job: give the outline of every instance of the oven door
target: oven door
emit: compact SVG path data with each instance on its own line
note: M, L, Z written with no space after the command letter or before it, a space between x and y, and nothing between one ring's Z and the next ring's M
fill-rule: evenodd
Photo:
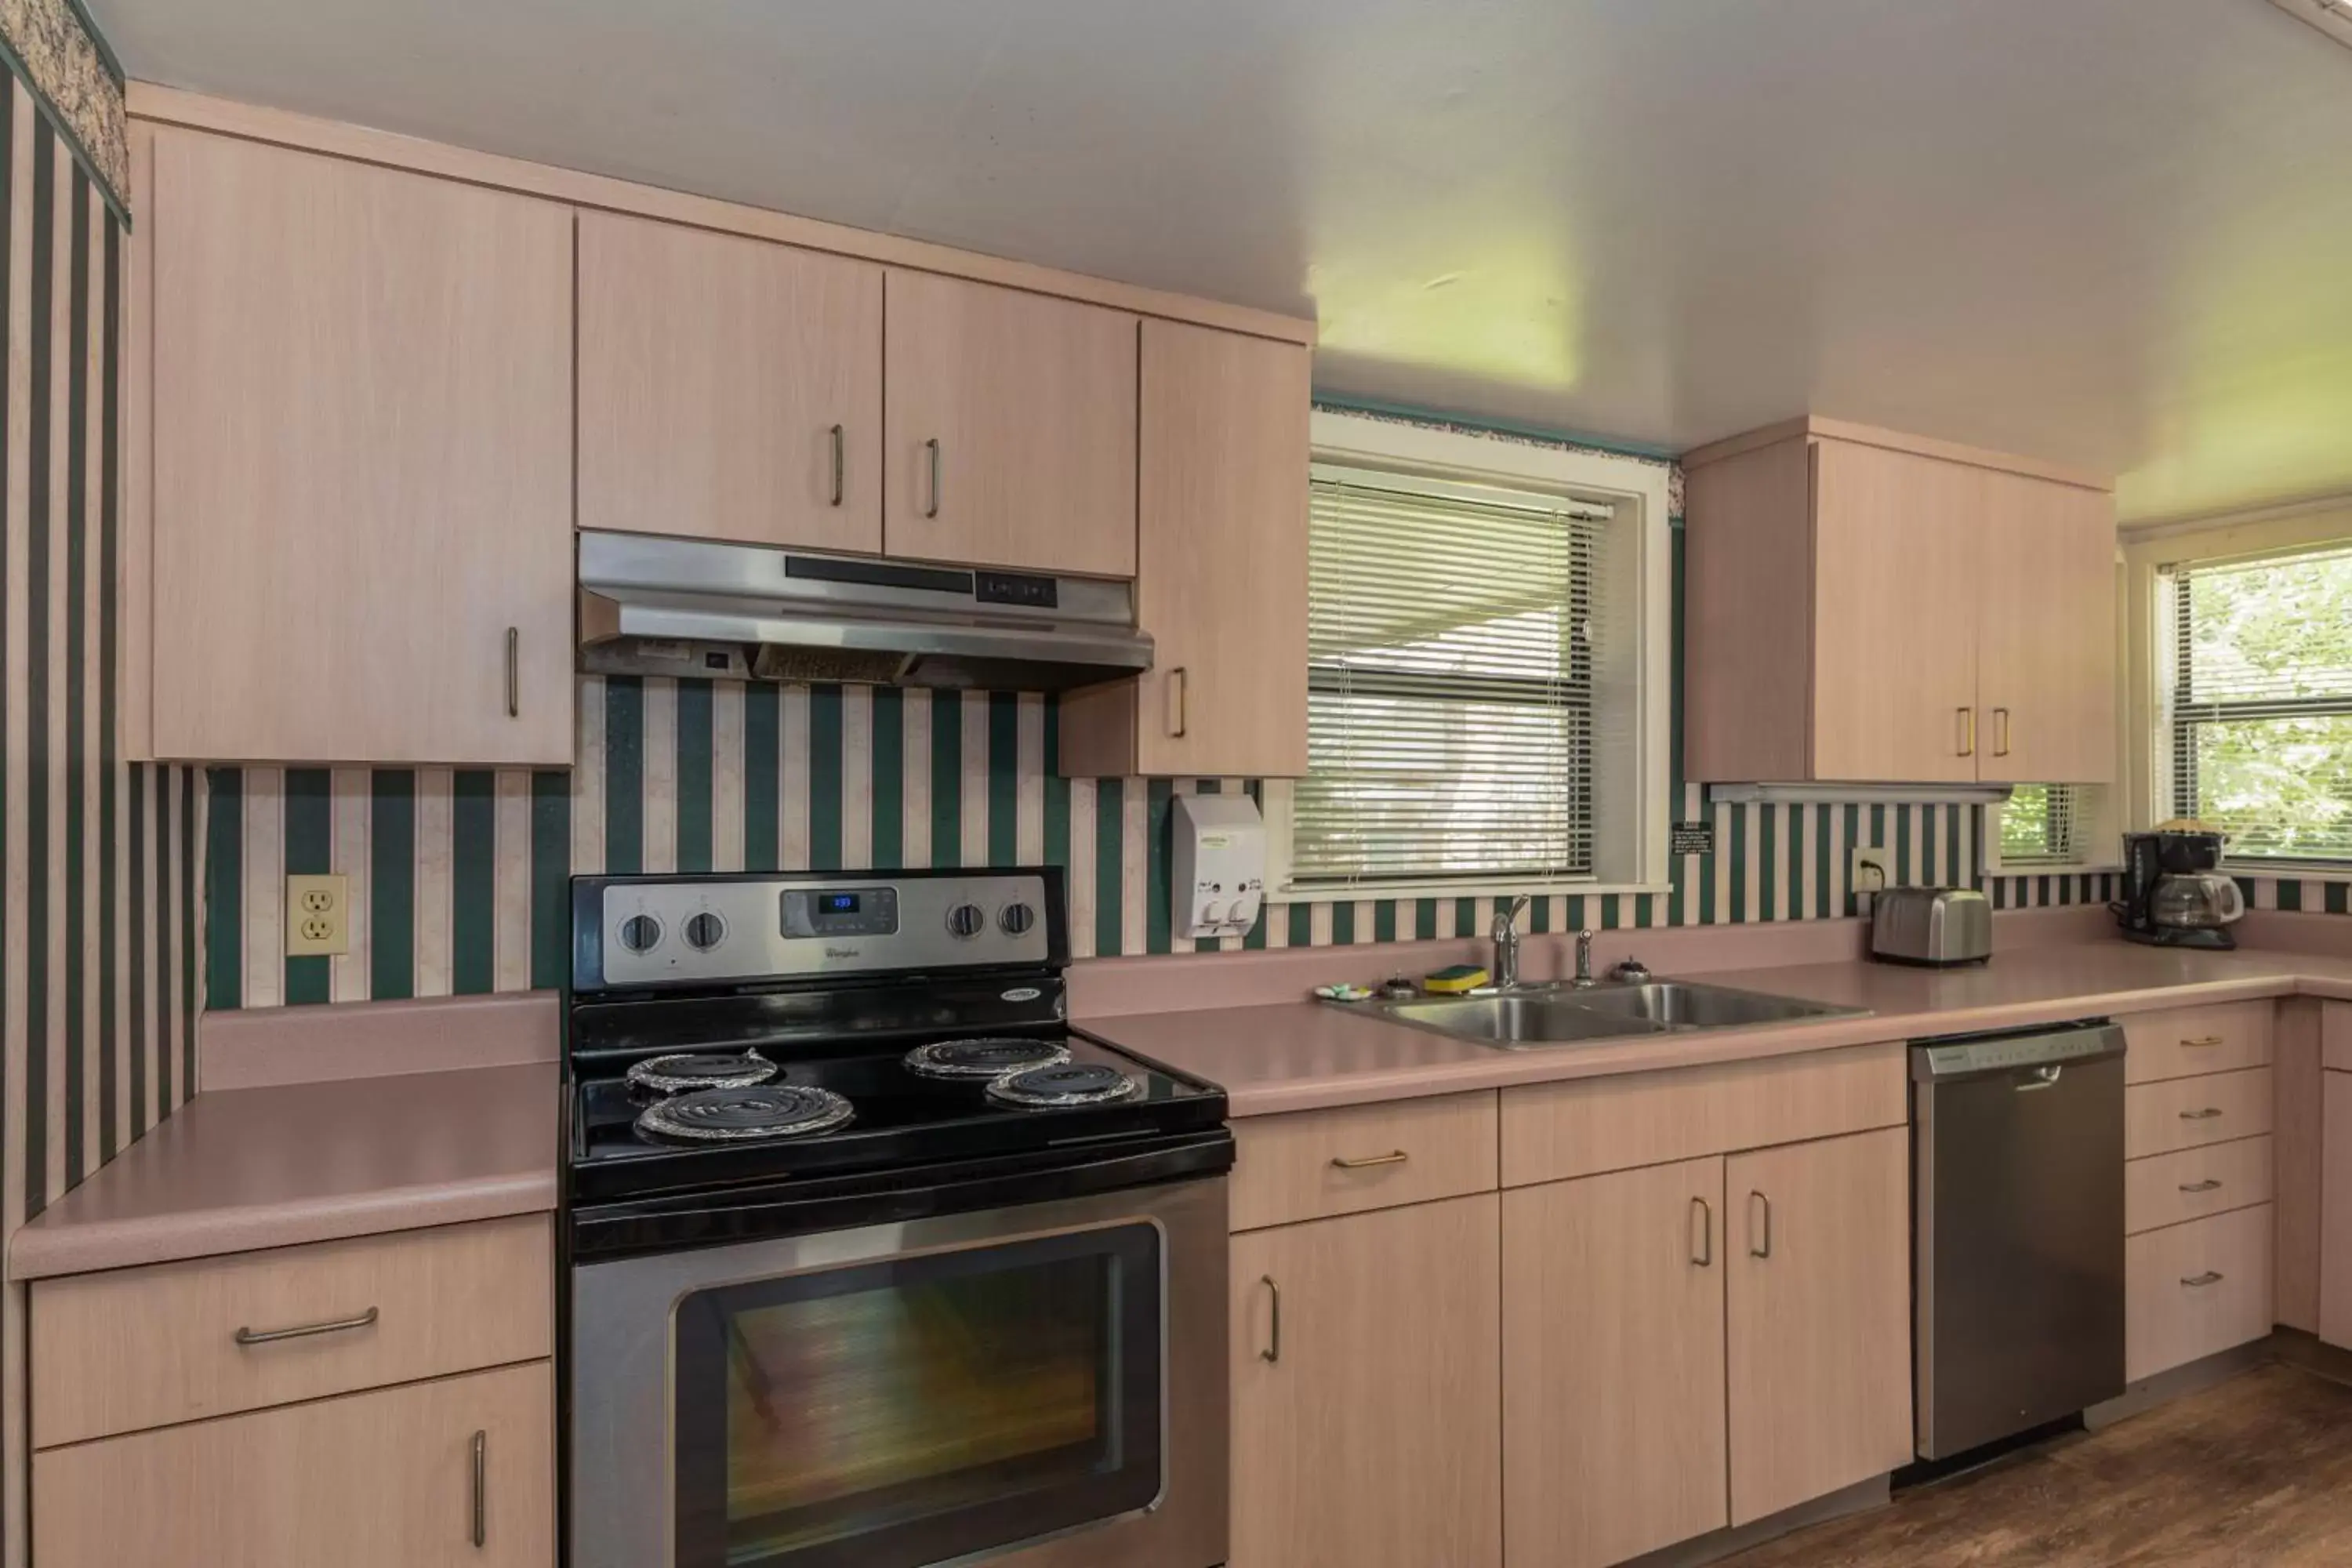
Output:
M834 1232L581 1265L572 1275L571 1562L578 1568L914 1568L982 1563L1022 1568L1212 1568L1223 1561L1226 1526L1226 1185L1222 1178Z

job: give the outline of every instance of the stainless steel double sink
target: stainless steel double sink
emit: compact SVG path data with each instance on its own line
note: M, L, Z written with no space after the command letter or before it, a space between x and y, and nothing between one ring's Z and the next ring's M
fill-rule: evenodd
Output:
M1807 1020L1865 1016L1866 1010L1694 982L1655 980L1635 983L1605 982L1580 988L1568 983L1518 987L1507 992L1370 1004L1372 1009L1391 1021L1504 1049L1527 1049L1641 1036L1755 1026Z

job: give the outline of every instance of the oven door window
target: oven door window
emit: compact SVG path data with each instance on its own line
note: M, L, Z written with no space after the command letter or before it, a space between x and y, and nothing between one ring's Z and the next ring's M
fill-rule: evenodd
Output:
M1159 1227L1141 1223L713 1288L686 1297L675 1312L676 1562L679 1568L918 1568L1130 1513L1153 1504L1162 1489L1162 1261Z

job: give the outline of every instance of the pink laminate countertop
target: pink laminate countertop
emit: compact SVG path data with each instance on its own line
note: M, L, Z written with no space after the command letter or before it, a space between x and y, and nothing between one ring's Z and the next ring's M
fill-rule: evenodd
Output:
M2112 942L2000 952L1986 967L1943 971L1853 962L1665 975L1865 1008L1871 1016L1732 1030L1644 1037L1512 1051L1460 1041L1341 1006L1311 1001L1077 1020L1092 1035L1225 1087L1231 1116L1241 1117L1734 1060L2168 1007L2301 994L2352 1000L2352 959L2288 952L2184 952Z
M205 1092L23 1227L8 1248L8 1277L23 1280L556 1209L558 1198L560 1072L553 1061Z

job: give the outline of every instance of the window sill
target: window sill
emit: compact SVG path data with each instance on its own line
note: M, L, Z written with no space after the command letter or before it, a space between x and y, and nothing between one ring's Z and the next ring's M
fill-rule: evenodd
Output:
M1983 868L1983 875L1995 878L2020 878L2042 876L2073 876L2122 874L2126 868L2116 863L2074 863L2071 864L2037 864L2013 867L1991 863Z
M1396 900L1479 898L1485 899L1666 895L1672 891L1670 883L1605 883L1591 881L1525 881L1466 880L1437 884L1413 883L1286 887L1270 892L1266 901L1270 906Z
M2352 882L2352 864L2306 862L2232 860L2225 858L2219 868L2221 873L2235 878L2255 878L2271 879L2321 882Z

